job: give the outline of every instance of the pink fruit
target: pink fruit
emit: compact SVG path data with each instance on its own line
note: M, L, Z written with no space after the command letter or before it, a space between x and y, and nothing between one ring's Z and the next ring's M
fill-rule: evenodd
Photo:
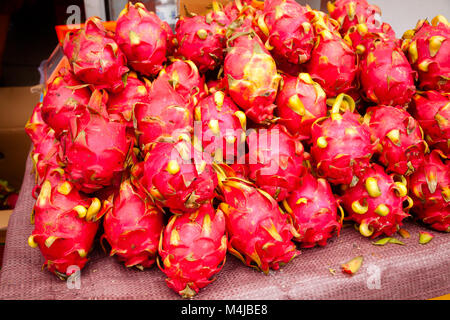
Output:
M211 204L205 204L193 213L180 215L173 215L170 219L165 229L159 245L159 253L162 263L158 260L158 264L167 277L166 282L169 287L184 298L191 298L197 294L201 288L205 287L212 282L216 278L213 278L222 268L225 262L227 249L227 237L225 231L225 220L223 214L220 210L216 214Z
M450 156L450 95L433 91L427 91L425 92L421 92L414 95L409 110L414 118L418 121L424 132L425 139L431 148L436 148L442 150L447 157Z
M407 195L406 181L398 182L394 181L393 175L387 175L382 167L374 163L371 168L367 169L355 185L344 189L343 194L341 198L343 206L347 214L346 219L356 222L359 226L360 233L364 236L374 238L383 234L390 236L395 233L402 224L403 219L409 216L407 212L410 206L405 209L403 207L403 202L407 200L411 201Z
M84 84L77 80L71 71L67 69L62 69L57 76L48 86L42 102L42 118L55 132L57 136L60 136L62 132L66 132L69 127L70 119L77 116L81 116L87 112L86 108L91 96L91 92L85 83Z
M240 259L243 263L267 274L270 268L276 270L300 254L291 240L296 233L292 225L288 222L289 216L281 212L277 202L268 194L249 183L233 178L228 178L219 183L223 198L223 202L219 206L218 212L222 211L225 215L227 232L229 236L228 251Z
M174 213L190 213L194 212L203 204L211 201L215 197L214 190L217 185L217 177L210 164L203 160L200 152L193 148L190 142L183 140L175 142L160 142L155 145L152 150L148 152L143 163L140 163L134 171L134 175L138 177L141 184L159 207L163 208L167 208Z
M276 98L278 87L281 77L277 72L275 61L269 53L257 35L252 31L247 31L240 35L238 33L229 44L228 52L225 58L224 67L224 75L228 82L228 90L231 97L235 103L245 111L247 117L258 123L262 123L273 118L274 102Z
M338 214L338 204L329 184L326 180L321 178L317 179L308 173L302 177L301 185L294 190L289 195L283 202L284 208L291 216L298 235L294 240L300 242L301 246L306 248L318 245L325 246L328 239L335 234L339 234L341 227L341 223Z
M267 129L260 129L251 133L248 138L249 151L248 156L249 178L253 180L258 187L265 191L277 201L281 201L287 197L289 193L293 191L300 186L301 177L304 173L305 169L303 165L303 155L304 149L302 144L299 140L288 133L286 128L278 124Z
M90 199L80 193L73 184L64 180L59 171L54 170L41 185L39 196L34 206L34 229L27 243L32 247L39 247L45 259L45 264L50 272L54 273L62 279L77 271L75 267L82 269L88 261L87 256L90 250L99 225L98 219L107 208L107 203L101 203L99 199L95 198Z
M422 163L424 155L428 150L428 145L423 139L423 134L418 122L407 112L398 108L387 106L378 106L370 108L366 111L365 121L369 124L370 131L372 136L372 141L378 141L378 147L376 152L378 159L387 169L387 173L396 173L402 175L408 175L415 171Z
M365 98L370 101L380 105L403 106L409 103L416 90L414 83L415 74L408 62L407 58L396 43L389 40L376 39L366 49L360 63L360 76L361 88Z
M398 45L401 45L401 41L396 38L395 32L390 24L384 22L380 24L373 24L361 23L350 27L344 36L344 40L359 54L363 54L366 49L373 41L377 39L381 39L394 42Z
M300 73L298 77L284 76L281 82L279 91L276 102L278 107L276 110L277 114L280 118L279 123L284 124L291 134L303 137L310 138L311 134L311 126L317 119L326 116L327 111L326 98L325 93L319 84L313 81L308 73Z
M413 174L409 178L410 194L414 202L412 210L417 217L432 228L439 231L450 232L450 164L441 152L437 150L433 150L430 154L426 156L425 161L421 167Z
M107 240L111 247L110 256L116 255L120 261L123 261L126 267L136 267L141 269L151 267L155 261L159 240L163 226L163 212L156 208L151 202L147 195L132 185L129 179L122 182L118 191L114 196L113 202L113 207L105 214L103 222L104 232L102 238Z
M419 78L419 87L425 90L436 90L442 92L450 92L450 59L448 59L450 52L450 25L444 17L439 15L432 20L431 25L425 20L420 20L414 30L407 31L403 36L404 40L402 47L408 55L409 61L414 69L418 72Z
M318 83L324 90L328 97L334 97L341 93L349 93L355 86L355 80L357 73L357 64L356 55L349 45L339 36L326 29L318 32L316 43L311 53L311 57L306 66L306 71L311 75L312 79Z
M69 32L65 37L63 49L71 65L75 76L85 83L94 85L98 89L107 89L108 91L115 92L122 90L124 86L123 77L129 69L126 66L127 61L125 56L109 33L104 28L99 18L95 17L91 17L85 22L85 27L75 32Z
M146 76L155 76L162 68L166 60L166 56L170 50L173 33L165 21L163 21L153 12L149 12L142 3L128 3L120 14L117 20L115 39L120 48L126 56L130 67L135 70Z

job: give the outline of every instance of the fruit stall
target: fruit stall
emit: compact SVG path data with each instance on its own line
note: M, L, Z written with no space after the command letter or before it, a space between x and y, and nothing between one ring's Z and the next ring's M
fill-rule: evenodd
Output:
M32 144L19 197L8 225L4 260L0 272L0 299L162 299L235 300L362 299L428 299L450 294L450 160L450 22L442 15L419 21L403 34L396 34L390 24L380 21L381 9L365 0L333 0L320 11L292 0L234 0L209 3L207 10L192 12L185 5L174 28L140 2L127 3L114 22L89 16L83 24L56 27L60 43L44 66L41 97L24 128Z

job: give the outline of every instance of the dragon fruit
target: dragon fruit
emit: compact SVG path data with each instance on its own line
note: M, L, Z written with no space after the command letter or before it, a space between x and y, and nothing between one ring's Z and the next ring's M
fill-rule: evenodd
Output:
M283 59L292 64L301 64L309 60L314 43L314 30L306 15L307 9L293 0L269 0L264 2L264 9L263 14L258 17L258 25L260 29L264 34L267 39L266 45L276 57Z
M181 140L173 142L160 142L155 144L152 150L147 153L144 162L139 163L132 169L134 177L137 177L144 189L154 201L159 208L167 208L174 213L190 213L194 212L203 204L211 201L215 197L214 190L217 185L217 177L211 165L202 159L202 155L198 150L194 149L191 143L185 140Z
M195 131L196 137L201 143L201 147L206 154L210 154L214 159L215 162L234 162L235 157L240 152L245 153L246 131L246 116L234 103L231 98L221 91L216 91L208 96L201 100L195 110L195 120L201 122L201 128Z
M106 31L99 18L95 17L91 17L85 22L85 27L75 32L71 32L67 33L63 46L63 50L70 63L75 76L85 83L94 85L98 89L106 89L112 92L117 92L123 90L124 86L123 77L129 70L126 66L127 60L125 56L110 34Z
M122 11L118 17L116 27L115 40L127 58L129 66L134 70L146 76L156 76L162 68L166 60L166 55L170 54L172 44L171 43L174 36L172 31L167 22L163 21L153 12L148 12L143 3L137 3L133 4L129 2Z
M89 102L92 93L86 85L77 80L71 71L67 69L62 69L52 82L48 86L47 90L43 98L42 105L42 117L47 124L54 130L57 136L60 136L63 132L67 132L71 118L82 115L87 112L86 106Z
M363 23L372 24L376 23L377 15L381 15L381 11L378 7L374 5L370 5L366 0L337 0L333 1L328 1L327 6L330 17L338 21L340 25L340 30L343 35L349 30L349 28L357 24Z
M450 52L450 23L442 16L436 16L431 22L431 24L424 20L420 20L417 24L415 30L408 30L403 36L403 42L402 47L408 54L409 61L414 69L418 72L419 78L419 87L425 90L436 90L442 92L450 92L450 59L448 59Z
M280 209L277 202L269 195L248 182L229 177L219 183L223 200L217 211L225 213L226 227L229 236L228 251L237 257L246 265L268 274L270 268L276 270L300 254L291 240L296 232L289 220L289 216L283 213Z
M345 186L341 200L347 215L346 219L353 221L359 225L359 231L363 236L374 238L383 234L390 236L395 233L402 224L402 221L410 215L407 213L412 205L412 201L407 194L406 180L398 181L394 181L393 175L387 175L382 167L373 163L372 167L367 169L354 186ZM403 206L403 201L408 201L409 205L404 209Z
M450 232L450 164L442 153L438 150L433 150L426 158L424 164L413 174L409 177L410 195L414 203L412 210L416 217L434 229L439 231Z
M403 106L409 103L415 92L414 78L415 74L410 65L406 57L398 45L390 40L376 39L367 47L360 63L360 77L361 89L366 100L382 105L399 106Z
M185 60L173 59L172 63L160 72L159 77L169 82L177 93L186 100L187 103L193 107L197 105L199 100L200 100L207 95L204 76L199 74L198 68L196 66L191 60Z
M380 38L386 41L391 41L395 43L399 46L401 45L401 40L397 39L395 32L390 24L383 22L384 23L369 25L371 24L361 23L350 27L346 33L343 38L357 53L361 55L365 52L366 48L371 45L373 41Z
M296 138L289 134L284 126L277 124L267 129L260 129L257 131L252 131L248 137L249 152L248 156L249 178L254 181L257 186L266 192L277 201L282 201L293 191L299 187L302 176L305 170L303 166L303 156L304 148L301 142Z
M93 94L89 104L89 108L90 112L87 118L73 118L70 125L68 134L61 137L61 143L63 151L62 161L65 163L68 179L84 192L91 193L111 184L115 181L120 178L125 169L126 159L130 151L132 144L126 133L127 124L111 120L107 114L105 96L100 92L96 90Z
M319 84L313 81L310 75L306 73L300 73L298 77L284 76L280 84L280 88L277 97L276 103L278 107L275 111L280 119L279 123L284 125L288 129L291 134L301 136L307 138L311 138L311 126L318 118L325 117L327 112L326 97L325 93Z
M348 95L340 94L335 100L330 117L319 119L312 125L311 132L311 155L319 176L325 178L332 184L353 184L358 177L368 167L375 148L371 141L371 137L368 125L360 122L360 115L352 112L354 109L354 102ZM344 109L349 108L342 115L338 112L340 108Z
M157 252L160 235L163 228L163 212L156 208L151 202L147 195L132 185L131 180L127 179L122 182L118 191L114 196L113 202L113 207L105 214L103 222L104 232L102 239L106 239L112 248L110 254L111 256L116 255L120 261L124 262L126 267L136 267L140 269L151 267L154 264Z
M418 122L407 112L398 108L387 106L378 106L367 109L365 120L368 123L372 137L372 141L378 141L378 146L376 152L378 156L378 161L386 167L388 173L395 173L406 176L412 173L422 164L424 155L428 150L428 145L423 139L423 134Z
M145 103L135 103L136 133L139 139L139 144L143 153L147 153L151 148L153 144L162 139L169 138L173 136L177 137L183 134L191 135L193 128L193 106L186 103L185 99L176 92L172 85L163 76L157 78L153 83L149 96L149 102Z
M431 148L441 149L448 158L450 155L450 94L446 94L435 91L427 91L425 92L421 92L414 95L409 110L412 115L419 123L424 132L425 139Z
M357 61L355 52L351 48L340 36L325 29L318 33L315 45L311 54L311 58L306 65L306 70L310 75L324 90L328 97L335 97L340 93L347 93L355 88L355 81L357 74Z
M321 246L325 246L328 239L335 234L339 234L342 224L337 213L338 208L342 210L338 204L329 184L326 180L321 178L317 179L309 173L302 176L301 185L294 190L289 195L282 203L287 213L291 216L298 235L294 240L299 242L302 247L309 248L317 245Z
M126 123L131 129L133 126L133 117L134 107L136 103L142 103L149 102L149 93L151 89L151 85L150 81L144 78L142 82L135 72L128 72L125 89L117 93L111 94L109 96L107 104L107 110L111 118Z
M214 20L210 21L204 16L193 16L189 17L182 17L177 21L175 29L177 44L175 55L177 57L189 60L195 63L201 73L215 69L223 63L224 55L223 51L225 47L225 35L226 27Z
M228 90L231 97L238 106L245 110L246 116L257 123L262 123L273 119L274 102L276 98L278 88L281 77L277 72L275 61L269 53L257 35L250 29L243 33L238 32L229 38L229 43L228 52L225 58L224 65L224 75L228 81Z
M81 194L74 185L64 179L60 170L54 170L42 184L38 198L34 206L34 229L27 243L32 247L39 247L44 258L48 270L63 279L76 271L73 265L82 269L88 261L87 256L92 246L94 238L99 226L99 217L109 208L107 203L103 203L97 198L89 198Z
M201 288L205 287L212 282L216 278L212 278L222 269L226 259L227 245L227 237L225 231L225 219L223 213L219 210L215 212L211 204L204 204L193 213L180 215L173 215L165 228L159 246L159 252L162 262L158 259L158 264L167 277L166 281L167 285L177 293L184 298L191 298L197 294Z

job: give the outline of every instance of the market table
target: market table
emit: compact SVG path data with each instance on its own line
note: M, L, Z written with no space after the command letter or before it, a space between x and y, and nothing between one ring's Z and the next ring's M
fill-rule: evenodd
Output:
M406 245L389 244L385 246L374 246L371 240L364 238L351 227L342 229L340 236L331 240L326 247L307 249L302 249L302 254L278 271L271 271L268 276L245 266L233 256L229 255L223 269L217 276L217 280L201 291L195 299L255 299L259 300L274 299L428 299L450 293L450 234L429 231L436 237L426 245L418 244L418 232L427 228L412 221L407 221L405 227L411 234L410 239L401 239ZM156 266L144 271L127 269L115 259L104 253L97 242L86 267L81 271L80 288L69 288L65 282L41 268L44 261L38 249L32 249L27 244L27 239L34 227L30 224L30 215L34 201L31 195L34 184L34 175L32 171L32 163L29 157L26 166L25 176L17 206L10 219L7 234L3 265L0 272L0 299L179 299L178 295L171 291L164 283L165 276ZM340 265L355 257L361 255L365 258L360 270L352 276L341 273Z

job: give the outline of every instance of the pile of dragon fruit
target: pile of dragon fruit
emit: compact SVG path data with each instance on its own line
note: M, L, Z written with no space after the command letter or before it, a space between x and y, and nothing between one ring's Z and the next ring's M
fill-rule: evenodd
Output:
M105 252L128 267L158 268L165 273L167 285L183 297L192 297L214 280L224 265L228 251L245 264L266 274L283 266L299 256L300 249L326 245L329 239L338 236L343 225L352 224L365 237L391 236L399 231L406 218L438 231L450 232L450 165L447 159L450 149L450 25L444 16L421 21L399 39L389 24L380 22L380 9L362 0L336 0L328 3L328 14L290 0L236 0L225 5L213 2L207 15L196 15L188 12L178 20L174 31L141 3L127 4L117 20L115 31L107 30L98 17L89 18L82 29L69 32L62 45L68 63L47 86L42 102L36 106L25 128L34 145L32 153L36 174L35 203L32 215L34 230L28 240L30 247L39 247L48 270L63 279L85 266L93 246L100 244Z

